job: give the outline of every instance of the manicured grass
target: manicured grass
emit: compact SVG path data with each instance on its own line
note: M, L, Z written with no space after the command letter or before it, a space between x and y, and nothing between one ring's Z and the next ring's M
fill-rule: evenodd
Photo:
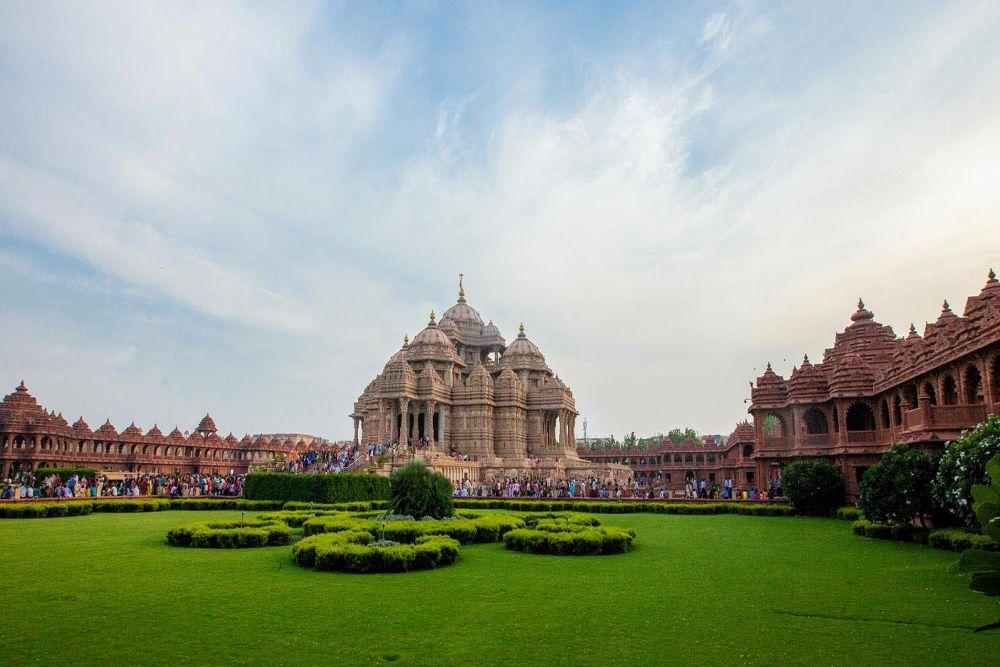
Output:
M437 570L385 575L352 575L318 572L294 565L289 546L236 550L183 549L165 545L166 529L194 520L238 517L238 512L166 512L130 515L100 514L71 518L0 521L0 643L5 664L79 662L85 664L242 663L537 664L831 664L912 663L995 664L1000 652L1000 633L972 635L971 628L998 618L1000 604L968 590L966 580L945 570L957 555L916 545L868 540L851 535L850 524L835 520L733 516L600 515L605 524L632 527L638 532L635 551L621 555L585 557L538 556L509 551L499 544L464 546L457 564Z

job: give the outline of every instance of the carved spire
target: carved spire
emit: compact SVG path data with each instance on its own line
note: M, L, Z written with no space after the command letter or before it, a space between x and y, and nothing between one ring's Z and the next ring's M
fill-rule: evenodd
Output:
M16 390L19 393L27 393L27 388L23 379L22 379Z
M459 302L466 302L465 296L464 285L463 286L464 273L459 273L460 280L459 281Z
M408 334L404 334L403 342L403 346L404 348L408 347L409 341L409 339Z
M519 336L524 336L525 334L525 326L523 322L524 321L522 321L519 326Z
M865 306L862 299L859 296L858 307L857 306L859 312L865 309Z
M435 324L436 316L435 310L433 308L430 312L430 320L429 324Z

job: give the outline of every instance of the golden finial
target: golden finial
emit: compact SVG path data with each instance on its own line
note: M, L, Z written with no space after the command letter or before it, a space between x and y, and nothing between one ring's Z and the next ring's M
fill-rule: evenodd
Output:
M434 309L432 309L430 313L430 318L431 322L435 321L436 317L436 314Z
M404 347L408 345L409 341L409 339L408 334L404 334L404 338L403 341Z
M459 273L460 278L459 285L459 299L464 301L465 297L464 287L463 285L464 273Z
M519 331L522 335L524 333L525 329L524 323L522 321L519 326Z

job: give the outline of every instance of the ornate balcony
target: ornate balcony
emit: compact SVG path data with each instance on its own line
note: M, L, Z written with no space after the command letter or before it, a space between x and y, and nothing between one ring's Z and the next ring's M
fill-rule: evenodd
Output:
M903 426L903 432L923 430L960 430L972 427L981 422L987 417L987 407L981 403L976 405L943 405L919 407L904 413Z

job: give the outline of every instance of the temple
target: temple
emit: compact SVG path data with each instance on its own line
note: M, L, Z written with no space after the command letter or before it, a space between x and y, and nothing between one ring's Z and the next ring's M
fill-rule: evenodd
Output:
M516 338L508 345L493 321L485 323L475 308L468 304L461 278L457 303L444 312L439 323L432 310L426 327L410 341L408 337L357 399L352 415L356 439L365 445L407 443L418 446L425 460L454 481L488 482L503 476L521 475L586 478L629 474L624 466L608 466L586 462L576 453L574 432L577 413L573 392L549 367L538 347L527 336L522 322Z
M37 402L23 382L0 402L0 479L8 478L18 471L53 466L83 467L101 471L158 472L246 473L251 465L268 463L278 455L286 455L306 449L306 441L247 435L238 440L231 432L225 437L219 436L214 420L207 414L189 434L176 427L166 435L155 425L145 432L133 423L120 432L108 420L94 431L81 417L72 425L60 414L48 411Z
M955 315L946 300L937 321L926 325L922 336L912 324L906 337L896 337L891 327L879 323L861 300L845 331L837 334L833 346L824 351L822 362L813 364L806 355L787 380L774 372L769 363L752 390L749 412L754 416L754 453L759 481L774 477L786 463L794 459L823 457L842 467L850 495L854 496L863 471L895 443L910 443L931 453L1000 409L1000 285L992 269L980 294L968 298L962 316Z

